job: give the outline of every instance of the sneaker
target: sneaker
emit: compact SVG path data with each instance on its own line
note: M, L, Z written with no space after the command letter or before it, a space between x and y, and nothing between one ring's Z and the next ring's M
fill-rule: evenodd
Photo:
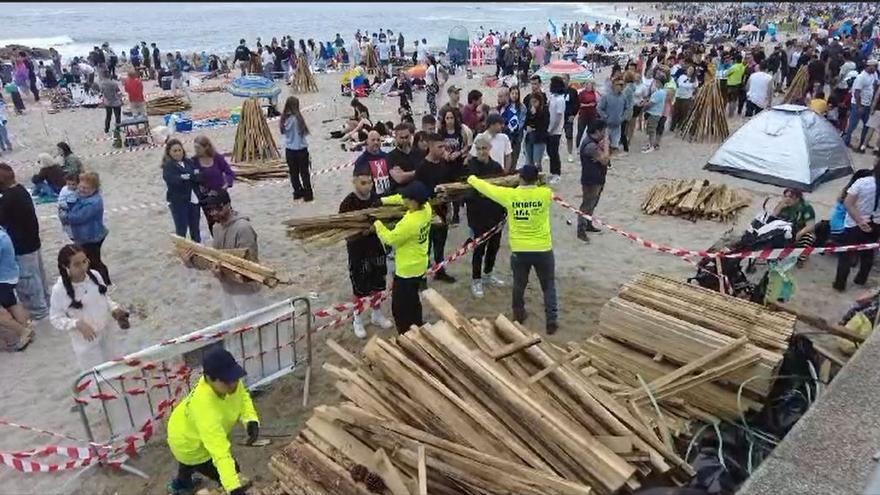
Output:
M552 174L548 182L551 184L551 185L559 183L561 179L562 178L558 175Z
M472 279L471 291L474 296L481 299L484 295L483 285L481 279Z
M434 280L440 281L448 283L453 283L457 280L453 276L449 275L444 269L437 272L434 276Z
M644 154L650 153L654 151L656 149L653 147L650 146L643 148L641 152Z
M360 315L355 315L353 319L353 328L355 336L361 339L367 338L367 334Z
M166 486L166 490L168 495L193 495L196 488L194 482L192 486L186 487L181 485L176 477L168 482Z
M554 322L548 322L546 325L546 331L547 335L552 335L556 333L558 329L558 323Z
M503 287L507 283L500 279L493 274L485 274L484 278L488 284L488 285L496 287Z
M595 233L599 233L603 232L598 228L593 225L589 225L586 229L585 228L586 232Z
M577 238L587 244L590 242L588 237L585 231L579 231L577 234Z
M572 155L568 155L567 162L569 163L573 163L573 159Z
M391 329L393 327L393 323L377 308L373 308L371 312L371 323L385 330Z

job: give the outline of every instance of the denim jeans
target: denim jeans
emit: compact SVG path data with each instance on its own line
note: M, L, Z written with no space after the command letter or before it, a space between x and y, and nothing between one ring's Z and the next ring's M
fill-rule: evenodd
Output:
M609 139L609 147L612 149L618 149L620 145L621 139L621 124L613 125L609 124L607 127L607 132Z
M10 140L9 141L7 126L4 124L0 124L0 151L12 151L12 144Z
M188 230L191 239L197 243L201 243L200 230L200 223L201 211L198 204L194 204L190 202L184 203L169 203L169 207L175 228L175 234L181 237L186 237Z
M851 146L851 141L852 135L858 125L859 120L862 122L862 128L859 146L864 144L868 128L866 124L871 113L870 106L865 106L859 105L851 108L846 132L843 137L843 141L847 146Z
M45 318L49 311L48 303L50 295L41 253L38 249L34 252L16 256L20 272L18 283L16 287L16 293L22 304L30 313L33 319L38 320Z
M524 162L523 160L524 165L535 165L540 171L542 168L542 160L547 146L546 143L534 143L531 134L527 134L523 142Z
M555 284L555 262L553 250L544 252L515 252L511 254L511 269L513 276L512 307L515 318L521 321L525 316L525 308L524 295L528 282L530 271L534 266L543 294L546 323L556 323L558 315L557 300Z

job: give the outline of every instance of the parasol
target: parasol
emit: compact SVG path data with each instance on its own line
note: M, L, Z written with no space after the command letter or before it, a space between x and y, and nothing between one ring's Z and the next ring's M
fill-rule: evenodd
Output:
M248 98L252 97L257 98L273 98L281 93L281 89L270 79L259 76L251 75L247 75L236 79L228 86L228 92L235 96Z
M747 24L742 26L739 30L741 32L750 32L748 33L757 32L761 30L756 26L752 24Z
M656 27L652 25L646 25L640 27L640 32L644 34L650 34L654 33Z
M552 76L556 76L569 75L571 83L579 86L589 81L593 81L593 73L576 63L564 60L558 60L544 66L536 72L543 82L548 82Z
M418 64L406 70L406 73L411 77L424 79L427 71L427 66L423 64Z

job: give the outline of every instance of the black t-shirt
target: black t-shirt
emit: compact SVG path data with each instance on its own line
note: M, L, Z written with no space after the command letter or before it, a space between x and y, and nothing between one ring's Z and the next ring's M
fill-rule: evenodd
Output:
M235 61L248 61L250 56L250 50L244 45L239 45L235 51Z
M398 167L405 172L415 171L424 158L424 153L415 146L411 148L410 153L405 153L397 148L395 148L387 154L387 159L389 170ZM391 177L391 191L396 192L400 185Z
M368 170L373 178L374 186L374 190L378 196L382 196L387 195L391 189L391 180L389 172L389 167L386 153L380 150L377 154L365 150L358 158L355 162L355 171Z
M39 234L39 226L32 198L25 188L20 183L0 193L0 223L6 230L12 241L16 255L23 255L32 253L40 249L41 245Z
M428 161L425 157L416 169L415 179L423 183L429 189L431 198L435 196L435 187L440 184L456 181L451 168L448 163L442 160L436 163Z
M467 155L467 150L464 149L465 145L465 141L462 132L456 133L455 134L454 129L452 134L447 132L440 136L443 138L445 149L450 153L464 150L457 160L448 161L449 173L452 178L456 180L464 174L464 161Z
M504 207L480 194L475 192L472 196L466 199L468 225L474 230L481 233L496 225L504 218L506 211ZM504 175L503 167L497 162L491 159L486 163L479 161L475 156L470 156L466 164L466 168L469 174L482 178L498 177Z
M385 254L384 248L375 233L347 241L347 248L350 259L363 259L381 256ZM339 213L343 213L377 207L382 205L381 201L378 195L372 192L369 198L365 200L360 198L353 192L352 192L344 198L339 207Z

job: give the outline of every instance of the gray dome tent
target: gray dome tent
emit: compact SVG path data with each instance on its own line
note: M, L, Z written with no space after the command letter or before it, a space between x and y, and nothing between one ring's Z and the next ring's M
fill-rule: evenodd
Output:
M852 161L847 148L831 123L804 106L785 104L760 112L728 138L709 160L705 168L712 171L716 171L755 181L811 191L819 184L853 173Z

